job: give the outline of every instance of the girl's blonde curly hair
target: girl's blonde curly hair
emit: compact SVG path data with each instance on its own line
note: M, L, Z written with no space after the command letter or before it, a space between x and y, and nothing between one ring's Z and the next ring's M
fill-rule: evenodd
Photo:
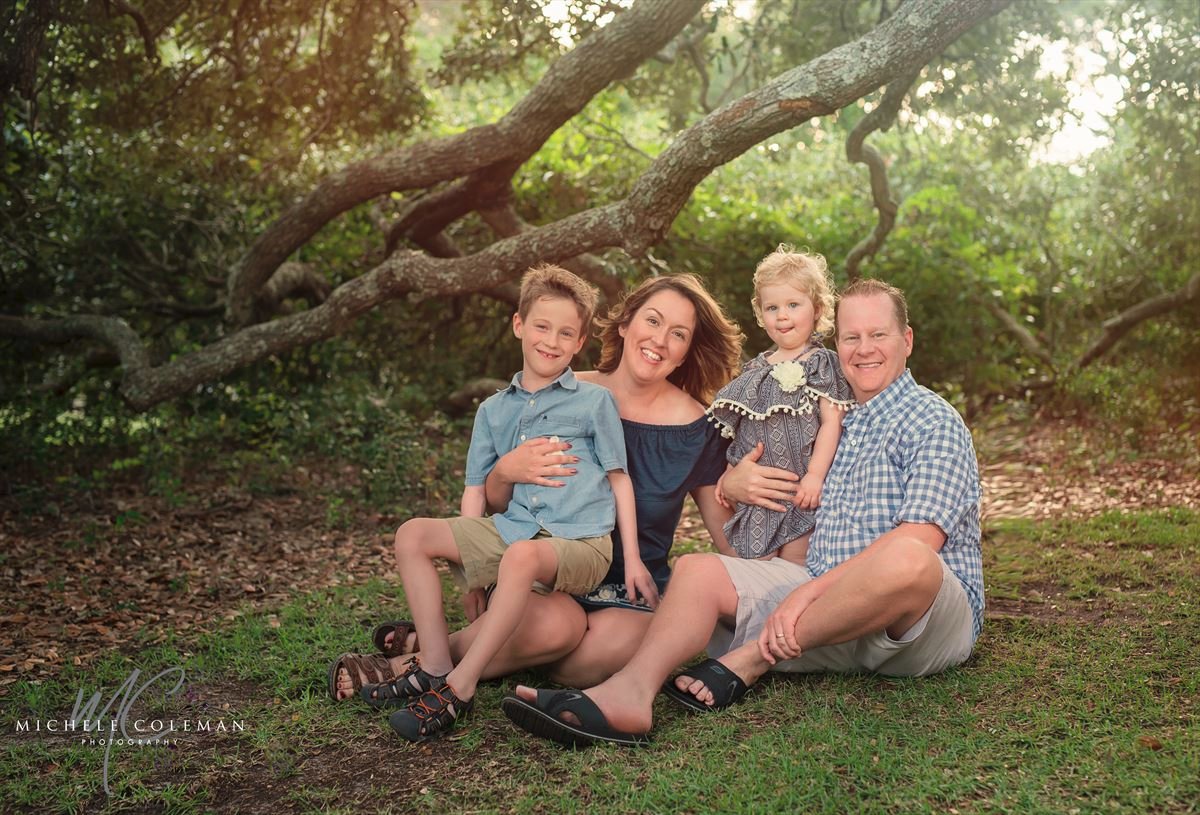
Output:
M806 294L812 302L815 310L814 334L827 335L833 330L835 296L826 261L821 254L797 251L790 245L785 243L779 245L775 251L768 255L758 264L753 277L754 293L752 304L759 325L763 326L760 291L763 286L782 283L789 285Z

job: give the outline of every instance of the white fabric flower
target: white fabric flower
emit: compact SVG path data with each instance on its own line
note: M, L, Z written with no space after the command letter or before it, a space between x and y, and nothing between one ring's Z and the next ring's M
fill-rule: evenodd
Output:
M771 370L770 375L779 382L781 389L790 394L806 384L806 375L803 366L794 360L775 364Z

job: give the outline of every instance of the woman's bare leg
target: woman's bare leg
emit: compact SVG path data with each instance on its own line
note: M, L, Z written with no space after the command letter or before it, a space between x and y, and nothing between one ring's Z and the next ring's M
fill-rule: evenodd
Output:
M586 615L586 631L576 647L556 662L548 666L548 672L553 681L568 687L591 687L602 682L623 667L637 650L654 615L650 613L630 609L608 608L594 611Z

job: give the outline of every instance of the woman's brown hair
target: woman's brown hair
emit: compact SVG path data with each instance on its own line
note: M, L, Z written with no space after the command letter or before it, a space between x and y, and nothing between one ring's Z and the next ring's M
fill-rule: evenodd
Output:
M731 380L739 368L743 336L738 327L725 313L697 276L690 274L675 274L646 279L610 309L607 318L597 318L598 334L602 347L597 369L602 373L610 373L616 370L622 359L624 342L619 330L629 325L637 311L654 295L665 290L675 291L689 300L696 311L696 324L687 354L682 364L668 376L668 380L679 387L699 402L708 406L719 389Z

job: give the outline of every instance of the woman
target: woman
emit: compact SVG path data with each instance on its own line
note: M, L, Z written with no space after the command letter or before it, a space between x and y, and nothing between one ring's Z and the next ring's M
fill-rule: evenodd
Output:
M718 549L730 553L721 529L730 512L717 503L714 486L724 469L724 442L703 412L717 390L734 375L740 358L741 334L694 275L673 275L646 280L599 322L602 348L597 371L578 374L580 379L603 385L613 393L624 426L630 474L635 488L641 557L661 593L669 575L667 559L686 495L691 494ZM483 675L490 679L541 665L555 681L576 687L594 685L622 667L641 641L658 598L653 593L648 606L635 606L624 599L625 575L620 543L614 530L614 562L603 587L581 600L559 593L532 596L524 621ZM578 459L566 452L567 444L533 438L499 460L489 476L486 487L489 508L505 507L517 482L570 489L570 465ZM344 655L330 668L331 694L340 700L355 694L364 683L390 681L411 657L417 635L402 625L375 638L387 657ZM467 650L474 636L482 598L467 597L467 616L474 622L451 636L452 655L456 660Z

